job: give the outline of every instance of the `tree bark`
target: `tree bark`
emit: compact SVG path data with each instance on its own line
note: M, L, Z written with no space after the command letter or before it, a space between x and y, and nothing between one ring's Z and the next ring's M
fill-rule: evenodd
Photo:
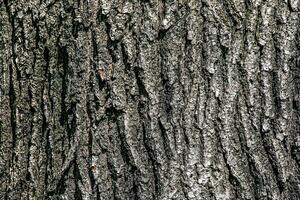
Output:
M0 200L27 199L66 199L91 200L132 199L225 200L233 199L300 200L300 63L299 0L94 0L0 0L0 189Z

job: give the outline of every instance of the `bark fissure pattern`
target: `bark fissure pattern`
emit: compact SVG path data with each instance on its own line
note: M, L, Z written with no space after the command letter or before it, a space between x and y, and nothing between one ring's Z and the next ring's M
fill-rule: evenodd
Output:
M277 200L300 199L300 35L299 0L187 0L89 0L49 0L45 1L31 0L0 0L0 199L83 199L185 199L190 200L197 199L267 199Z

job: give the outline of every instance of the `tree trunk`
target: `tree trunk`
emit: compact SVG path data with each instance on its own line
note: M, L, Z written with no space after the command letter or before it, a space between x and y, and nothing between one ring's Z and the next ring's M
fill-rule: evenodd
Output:
M224 200L231 199L300 200L300 7L299 0L170 0L29 0L0 0L0 184L0 200L50 199L89 200L133 199Z

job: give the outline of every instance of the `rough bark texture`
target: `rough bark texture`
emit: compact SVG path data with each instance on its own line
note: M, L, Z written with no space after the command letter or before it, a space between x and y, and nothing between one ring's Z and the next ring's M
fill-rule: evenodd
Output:
M80 200L99 199L147 199L210 200L245 199L300 200L300 67L299 0L106 0L0 0L0 184L0 200L25 199L76 199Z

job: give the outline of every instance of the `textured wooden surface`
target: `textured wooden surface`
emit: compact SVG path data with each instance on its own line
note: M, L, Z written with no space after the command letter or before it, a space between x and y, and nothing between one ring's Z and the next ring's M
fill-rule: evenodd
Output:
M0 200L50 199L89 200L135 199L222 200L233 199L300 200L300 73L299 0L93 0L0 0Z

